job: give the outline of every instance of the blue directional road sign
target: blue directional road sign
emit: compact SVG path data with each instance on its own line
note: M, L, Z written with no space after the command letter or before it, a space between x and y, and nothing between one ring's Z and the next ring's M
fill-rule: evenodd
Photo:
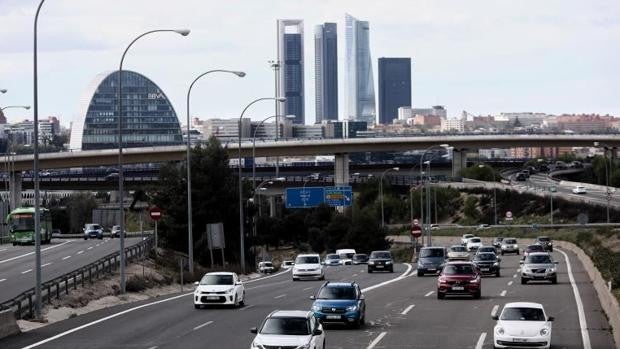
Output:
M345 206L352 206L352 186L336 186L334 187L325 187L325 203L332 207Z
M286 188L286 208L308 208L317 206L325 201L325 191L323 187L307 187L303 188Z

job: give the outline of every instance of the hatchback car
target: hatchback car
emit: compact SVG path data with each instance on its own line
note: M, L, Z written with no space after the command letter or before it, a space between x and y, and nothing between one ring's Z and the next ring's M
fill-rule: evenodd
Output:
M319 290L316 295L311 297L314 301L312 308L314 315L321 323L334 322L349 324L356 327L364 324L366 307L364 298L358 284L354 282L349 283L341 282L326 282Z
M579 186L574 186L576 187L572 189L572 192L575 194L587 194L586 188L584 186L578 185Z
M558 262L553 261L551 254L544 252L532 252L521 262L521 284L525 284L529 281L539 280L550 281L554 284L557 284L557 276L556 267Z
M422 276L427 273L431 273L435 274L441 271L447 257L446 249L443 247L425 247L420 250L419 257L417 263L417 276Z
M500 277L500 262L498 258L495 253L491 252L478 252L474 257L472 261L478 267L480 274L486 274L495 275L496 277Z
M369 258L368 263L368 273L372 273L374 271L389 271L391 274L393 271L393 260L390 251L372 251Z
M258 271L261 273L273 273L275 270L275 268L272 262L270 261L263 261L258 263Z
M443 299L447 294L462 295L470 295L477 299L481 297L481 276L477 270L476 266L470 262L448 262L443 268L437 282L437 299Z
M501 256L507 253L514 253L518 255L519 253L519 249L517 241L515 238L505 238L502 242L500 249Z
M120 231L121 233L120 225L114 225L111 230L110 235L111 238L118 237L120 238Z
M354 265L365 264L367 264L369 259L368 255L366 254L362 254L358 253L353 256L352 261Z
M84 240L91 238L103 239L103 228L98 224L94 224L90 223L92 224L85 224L84 229L83 227L84 236Z
M469 260L470 256L469 253L465 247L461 245L454 245L449 248L448 252L447 257L450 260Z
M536 244L538 244L542 246L546 251L553 252L553 243L550 237L546 236L538 236L536 240Z
M494 348L508 348L517 347L540 348L550 348L553 317L547 316L542 305L538 303L524 302L517 302L513 303L507 303L499 316L493 316L492 318L497 321L494 330L493 342Z
M243 283L239 279L236 273L230 272L214 272L205 274L199 282L195 282L196 288L194 292L194 307L197 309L207 305L222 305L243 306L245 301L245 291Z
M299 310L276 310L269 314L263 322L258 330L256 327L249 330L256 335L250 346L250 349L281 348L294 348L325 349L325 334L319 321L313 316L312 312Z
M474 237L474 235L472 234L465 234L462 236L461 243L461 244L465 246L470 238Z
M495 248L499 250L501 247L502 242L504 238L502 237L495 237L492 244Z
M293 281L306 278L311 278L320 280L324 280L324 271L322 266L320 262L320 256L317 254L301 254L296 257L295 264L292 269L292 277Z
M482 242L480 238L478 237L473 237L469 239L466 245L467 250L470 251L475 251L480 247L482 246Z
M337 266L341 265L341 260L339 255L337 254L327 254L324 259L323 264L329 266Z

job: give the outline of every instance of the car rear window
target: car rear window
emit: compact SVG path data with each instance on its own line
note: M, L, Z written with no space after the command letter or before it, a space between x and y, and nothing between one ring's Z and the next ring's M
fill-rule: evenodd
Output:
M319 258L315 256L301 256L296 258L295 264L318 264L319 262Z
M420 256L421 258L430 257L443 257L444 255L444 250L439 248L423 248L420 252Z
M506 321L544 321L546 320L542 309L538 308L505 308L502 314L500 319Z
M474 269L472 265L470 264L450 264L445 266L442 272L443 274L448 275L473 275L474 273Z

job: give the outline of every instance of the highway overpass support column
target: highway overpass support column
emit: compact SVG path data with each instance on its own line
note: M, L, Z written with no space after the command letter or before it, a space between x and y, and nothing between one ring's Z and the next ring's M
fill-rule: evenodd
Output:
M11 210L21 206L22 181L21 172L12 171L9 175L9 183L10 191L9 195L10 207Z
M467 149L459 149L455 148L454 150L453 148L452 171L452 177L455 178L461 178L461 170L465 168L466 167L467 159Z
M277 196L273 195L268 196L268 197L270 212L270 217L272 217L272 218L276 216L276 197Z
M334 170L334 186L349 186L349 157L348 153L335 153ZM338 205L337 211L341 213L344 212L344 207Z

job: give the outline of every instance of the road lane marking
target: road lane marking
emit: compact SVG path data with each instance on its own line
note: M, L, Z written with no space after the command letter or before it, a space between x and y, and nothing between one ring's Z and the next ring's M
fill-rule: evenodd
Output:
M149 348L147 349L156 349L159 347L157 346L153 346Z
M253 307L256 305L246 305L248 306L244 306L238 309L240 311L242 311Z
M34 269L28 269L28 270L21 272L21 274L25 274L30 272Z
M287 294L281 294L283 295L275 296L274 299L277 299L282 298L287 296Z
M521 268L518 268L517 271L518 274L521 270Z
M500 294L500 296L504 297L505 296L506 296L507 291L505 290L503 290Z
M292 267L281 272L267 276L249 280L245 281L242 282L245 284L252 283L258 281L269 279L283 274L288 272L291 271Z
M580 323L582 340L584 349L591 349L590 337L587 328L587 324L582 301L580 295L580 293L576 284L573 276L572 269L568 256L565 252L561 250L556 248L556 251L562 253L565 259L570 282L572 287L577 307L579 322Z
M50 262L48 263L46 263L42 265L40 266L42 267L48 266L54 263Z
M368 287L361 290L363 293L374 289L379 288L397 281L403 280L412 268L412 265L408 263L403 263L407 266L407 270L399 276L393 279L376 284Z
M0 282L3 282L7 280L8 279L0 279Z
M415 307L415 305L411 304L413 305L410 305L401 312L401 315L406 315L411 309Z
M482 349L484 342L486 338L487 333L486 332L482 332L480 336L475 347L475 349Z
M6 251L7 250L5 247L4 249L0 249L0 252Z
M193 328L194 331L206 326L207 326L213 323L215 321L209 321L205 323L197 326Z
M496 305L492 308L491 315L493 317L497 315L498 308L499 310L499 305Z
M428 292L426 295L425 293L425 297L427 297L433 294L434 292L435 291L432 291Z
M1 260L0 263L1 264L14 260L25 257L26 256L34 254L36 252L30 252L28 253L10 258L9 259ZM74 240L70 240L60 244L48 247L44 249L41 249L41 252L61 246L68 243L72 242Z
M80 251L78 251L77 254L78 255L83 253L85 251L82 250Z
M63 257L62 260L65 260L71 258L71 256L65 256L67 257Z
M353 274L352 277L356 277L359 275L357 274Z
M97 246L96 247L100 246L100 243L99 243L95 245Z
M515 274L514 273L513 278L517 278L517 274Z
M308 288L304 288L303 291L306 291L315 288L313 287L306 287Z
M381 332L369 345L366 349L373 349L383 338L388 333L386 332Z
M92 245L91 247L86 248L89 250L93 249Z
M511 286L513 283L513 281L510 281L506 284L509 286Z

